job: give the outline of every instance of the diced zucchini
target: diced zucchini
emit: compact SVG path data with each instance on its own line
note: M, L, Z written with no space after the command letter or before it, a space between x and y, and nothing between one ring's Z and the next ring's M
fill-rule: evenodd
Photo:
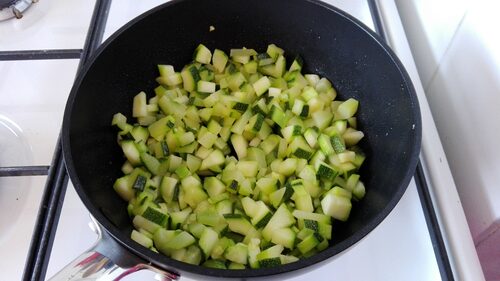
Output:
M358 174L351 174L347 180L346 183L345 188L350 191L352 192L356 186L359 181L360 177L360 175Z
M141 163L140 154L140 152L137 147L133 140L125 140L121 142L121 147L123 151L124 154L129 162L130 163L135 166Z
M205 255L206 256L210 256L211 253L213 249L218 241L219 237L218 238L218 233L211 228L210 227L206 227L200 237L199 242L200 247Z
M197 221L205 225L214 227L218 225L223 222L223 218L219 215L217 211L213 209L208 209L203 211L199 211L199 213L197 213ZM198 210L199 209L195 210L198 211Z
M303 254L304 254L315 248L318 244L324 240L319 234L315 233L313 233L304 239L299 243L297 245L297 249Z
M169 203L173 201L176 201L178 199L174 196L179 193L178 192L178 188L177 183L178 185L178 180L174 178L170 177L163 177L163 178L160 185L160 191L161 195L165 202Z
M227 269L224 261L221 260L209 259L203 263L204 268L205 267L219 269Z
M141 92L135 96L133 102L133 111L132 116L135 117L142 117L147 116L147 101L146 94L145 92Z
M308 128L304 133L304 137L310 147L315 148L317 143L318 137L318 132L313 128Z
M281 253L283 252L284 248L282 245L274 245L260 252L256 257L258 261L263 261L261 260L269 259L273 258L280 257Z
M299 258L295 257L296 256L286 255L280 255L281 264L293 263L294 262L299 261Z
M302 184L298 185L292 185L294 192L292 199L295 201L296 208L299 210L312 212L314 209L312 202L312 199L310 195L305 189Z
M336 136L331 137L331 141L333 148L334 149L336 153L340 153L344 152L346 148L345 149L345 144L344 144L342 139L340 136L334 135Z
M333 118L333 113L326 111L319 111L312 113L312 115L311 115L315 125L317 127L321 130L325 129L330 123Z
M331 83L327 78L323 77L317 82L315 88L318 92L322 92L323 93L332 88L332 84Z
M249 105L246 103L239 102L235 102L235 103L232 108L232 109L236 110L240 112L245 112L248 108Z
M168 215L155 208L149 207L147 207L147 208L142 215L144 218L154 223L164 227L167 225L168 219Z
M236 167L245 177L250 178L254 177L257 175L258 169L258 163L255 161L248 161L240 160L236 165Z
M217 135L209 131L204 127L202 127L198 133L198 143L204 147L207 148L211 148L215 143L217 139Z
M246 269L246 266L243 264L232 262L231 262L228 267L228 269L237 270L241 270Z
M159 170L160 164L159 160L153 156L147 153L141 153L140 156L140 158L142 162L146 167L149 171L155 175L157 175L159 174Z
M287 119L285 114L282 109L275 105L273 105L273 107L271 109L271 119L282 128L284 128L286 125Z
M214 93L216 90L216 84L213 82L209 82L200 80L200 81L197 82L197 91L203 93Z
M306 219L303 220L304 227L313 230L314 232L318 232L319 230L319 225L318 221L317 221Z
M307 102L312 99L317 97L319 95L313 87L306 86L308 87L304 87L303 91L302 89L301 97Z
M171 75L175 73L174 67L171 65L157 65L158 70L160 75L161 76L165 77Z
M270 57L276 60L279 56L284 54L284 50L280 48L274 44L269 44L271 45L268 45L266 52L269 56Z
M327 164L321 161L317 169L316 173L318 177L323 178L329 180L333 180L338 174L339 173L332 168L332 167Z
M138 229L143 229L149 232L150 233L155 233L158 229L162 228L161 226L150 221L139 215L138 215L134 217L133 222L134 227L135 227Z
M207 195L203 190L200 181L192 176L189 176L181 180L181 187L184 192L184 199L187 204L192 208L195 208L199 202L203 201L207 199Z
M331 219L329 216L317 213L302 211L298 210L294 210L292 213L295 218L300 219L307 219L317 221L321 223L331 224Z
M133 185L130 183L132 179L130 175L126 175L116 180L113 186L114 190L118 193L123 200L128 201L132 200L135 196L135 192L133 188Z
M207 64L209 64L211 60L212 56L212 55L210 51L207 47L202 44L199 44L197 48L195 50L193 56L194 60L200 63Z
M261 72L266 75L269 75L275 78L279 78L283 76L283 74L285 71L286 64L286 60L284 56L283 55L279 55L274 65L267 65L261 68L260 69Z
M271 83L268 77L266 76L264 76L252 84L252 86L254 89L257 96L261 96L263 94L268 90L271 85Z
M233 211L233 205L232 201L228 199L223 199L225 200L218 201L216 207L216 209L219 215L231 214ZM227 194L226 192L225 194Z
M302 69L303 64L303 60L300 56L296 56L291 65L289 69L290 72L295 71L301 71Z
M305 74L304 76L305 78L312 87L315 87L318 82L320 79L320 77L318 75L314 74Z
M260 246L259 248L260 240L256 238L252 238L248 244L247 251L248 249L248 262L251 268L259 268L259 264L257 260L257 256L260 252Z
M242 235L247 235L252 233L256 231L256 230L252 224L246 219L241 215L233 214L226 214L228 215L224 215L224 218L228 224L229 228L232 232L238 233Z
M297 159L293 158L288 158L284 160L279 167L278 172L283 175L288 176L290 176L295 173L295 170L297 166Z
M271 241L271 242L282 246L289 249L293 249L295 244L296 233L292 230L289 228L281 228L273 230Z
M222 73L224 70L228 61L228 56L222 51L218 49L215 49L213 55L212 60L214 68L220 73Z
M273 192L277 189L277 181L275 178L263 177L264 178L260 178L256 183L256 185L262 193L267 194L269 194Z
M127 124L127 117L121 113L117 113L113 116L111 125L115 125L121 130L126 130L127 127L131 125Z
M204 188L207 192L210 197L213 198L218 195L223 193L224 192L226 188L225 186L218 178L214 177L206 177L204 183Z
M297 238L301 240L303 240L309 236L315 233L315 231L309 228L307 228L303 227L297 234ZM299 223L300 225L300 220Z
M159 250L161 252L167 255L169 255L173 249L169 247L169 242L176 236L176 232L172 230L168 230L161 228L154 232L153 240L155 248Z
M337 109L337 114L340 116L337 118L343 119L347 119L353 116L356 112L358 108L359 104L359 103L356 99L350 98L339 105Z
M130 133L136 142L146 142L149 136L149 132L147 129L147 128L140 126L134 126L134 127L130 132Z
M233 91L238 91L242 85L246 83L246 79L244 75L240 72L236 72L232 74L227 78L227 80L229 88Z
M338 158L341 163L352 162L355 160L355 152L346 150L342 152L337 154L337 156Z
M201 262L202 256L202 255L201 251L199 247L195 245L192 245L187 248L187 249L185 257L182 261L192 264L197 265Z
M352 146L357 144L364 136L363 132L362 131L358 131L350 128L347 128L345 133L342 136L347 146Z
M335 151L332 145L332 140L331 142L330 137L324 134L321 134L318 139L318 143L321 150L326 156L330 155L335 152Z
M281 265L281 261L280 257L275 257L273 258L263 259L258 261L260 269L261 268L265 268L276 267L280 265Z
M195 173L200 168L202 160L197 157L192 155L193 154L188 154L186 158L186 164L188 168L191 173Z
M234 245L227 248L225 253L225 257L227 260L242 264L247 264L247 262L248 248L246 244L240 243L238 243Z
M179 249L187 247L192 244L195 243L195 239L192 235L185 231L182 231L179 233L168 242L168 247L174 249Z
M249 74L253 74L257 73L258 67L258 62L256 61L249 61L243 65L244 71Z
M220 150L216 149L215 149L202 161L200 168L200 170L204 170L214 168L224 163L224 155Z
M244 130L246 125L252 116L252 114L250 111L246 111L233 125L231 128L231 132L232 132L235 134L241 135L242 134Z
M224 51L216 49L212 52L200 43L193 53L193 61L177 72L172 65L158 64L157 86L154 90L155 96L148 100L146 93L142 91L133 98L132 111L133 121L119 113L114 115L111 124L119 129L117 139L126 159L121 169L125 175L116 179L113 187L120 197L127 201L127 212L133 219L132 239L143 246L182 262L219 269L265 268L290 263L312 255L327 248L332 237L332 219L346 221L352 207L351 200L359 201L365 196L366 190L358 172L366 157L357 145L364 136L357 128L356 114L360 103L352 98L345 101L335 100L337 93L330 81L315 74L302 74L303 61L298 55L287 68L284 50L273 44L269 44L265 53L258 53L251 48L231 49L228 56Z
M163 140L167 132L170 128L167 124L168 122L172 122L172 124L175 120L171 116L167 116L165 117L160 119L149 125L148 128L149 132L151 136L152 137L158 141L159 141Z
M251 131L255 133L258 133L261 129L265 120L265 116L260 113L258 113L252 117L247 125L247 130Z
M281 90L280 88L270 87L268 90L268 95L271 97L277 97L281 94Z
M280 204L281 204L283 200L282 199L285 193L285 187L282 188L273 192L269 195L269 201L272 205L274 208L278 208Z
M249 217L253 217L255 215L256 211L256 204L254 200L253 200L249 197L243 197L242 199L241 197L241 202L243 209L245 212Z
M263 238L269 241L272 239L272 235L273 233L276 229L285 228L291 226L295 221L295 220L292 214L288 209L285 204L282 204L276 211L268 223L263 230L262 233Z
M272 216L271 212L267 206L263 201L259 201L255 202L248 197L244 197L242 200L243 207L246 213L251 219L252 224L257 228L263 227L268 223Z
M180 211L170 213L170 228L173 229L178 229L185 222L192 211L192 209L188 207Z
M259 147L267 154L271 153L277 146L279 143L280 138L276 135L269 135L268 138L261 142L260 146Z
M167 76L161 76L156 79L158 83L163 85L170 86L174 86L178 85L182 83L182 77L180 73L173 73Z
M351 204L350 198L336 194L333 189L326 193L321 201L322 211L323 209L324 214L328 215L334 218L342 221L346 221L349 216L352 205Z
M131 239L135 241L143 246L147 248L149 248L153 246L153 240L149 237L135 230L133 230L131 235Z
M199 75L198 69L193 65L189 65L191 66L187 66L181 71L181 75L184 89L188 91L193 91L196 89L198 81L201 79Z
M366 192L365 187L363 183L364 182L359 181L356 185L352 191L352 192L356 199L360 200L364 197Z
M231 137L231 143L238 157L238 159L242 159L246 157L247 155L248 143L246 139L241 135L236 134L232 134Z
M227 248L235 244L235 243L232 239L225 237L221 237L217 242L214 247L211 253L211 258L216 259L222 258L224 253Z
M213 73L213 69L211 66L210 68L204 65L203 65L199 67L199 72L201 80L209 82L214 80L215 76L214 71Z

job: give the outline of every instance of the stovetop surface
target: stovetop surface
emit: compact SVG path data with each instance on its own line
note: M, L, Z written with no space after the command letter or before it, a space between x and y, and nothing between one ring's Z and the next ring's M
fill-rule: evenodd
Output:
M16 57L0 62L0 126L5 123L16 130L9 130L17 146L8 144L13 141L0 136L0 149L16 150L13 156L0 160L0 166L33 165L50 165L56 145L66 101L79 65L79 54L84 46L95 3L91 1L57 1L41 0L26 12L23 19L0 22L0 51L47 50L66 50L69 55L64 59L20 60ZM319 280L331 280L333 275L338 280L441 280L438 264L415 181L412 181L402 199L388 217L372 232L350 249L327 261L318 269L290 280L301 280L312 278ZM9 199L10 205L0 205L2 228L0 234L1 257L3 261L0 265L1 279L20 281L28 253L35 223L47 176L29 177L0 177L0 204ZM96 236L89 227L89 215L69 182L57 227L46 275L51 276L95 242ZM131 19L163 2L151 0L136 1L130 0L112 1L104 32L104 40ZM368 0L330 0L325 1L342 9L356 17L371 28L375 28ZM155 275L149 272L142 272L131 276L125 280L147 280ZM6 213L15 215L2 216Z

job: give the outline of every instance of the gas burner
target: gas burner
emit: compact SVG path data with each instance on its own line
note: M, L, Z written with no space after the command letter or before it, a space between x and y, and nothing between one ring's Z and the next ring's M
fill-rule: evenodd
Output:
M0 0L0 21L6 20L15 17L18 19L22 18L23 14L23 13L27 8L31 6L31 4L36 2L39 0Z

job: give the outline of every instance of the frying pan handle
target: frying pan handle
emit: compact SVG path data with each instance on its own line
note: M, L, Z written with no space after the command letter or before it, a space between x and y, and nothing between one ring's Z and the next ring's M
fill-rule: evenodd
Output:
M100 226L94 221L99 238L95 245L77 258L48 280L51 281L69 281L84 280L107 281L117 281L132 273L145 269L153 271L160 275L163 281L170 281L177 280L180 276L176 273L165 271L154 267L130 252L120 245L104 231L102 231Z

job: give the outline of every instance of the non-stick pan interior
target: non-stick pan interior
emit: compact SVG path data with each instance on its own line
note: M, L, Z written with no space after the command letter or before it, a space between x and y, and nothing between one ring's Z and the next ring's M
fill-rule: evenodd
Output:
M63 130L64 154L71 178L80 196L89 210L112 235L134 252L162 267L174 266L182 271L219 276L255 276L279 273L307 266L334 255L355 243L376 226L391 210L404 192L416 165L420 143L420 118L417 101L410 81L394 55L358 22L329 6L317 2L296 0L290 1L271 0L261 1L229 0L186 0L171 2L133 21L108 40L88 67L78 77L70 97L65 114ZM301 55L305 62L305 71L325 76L332 81L342 101L352 96L360 101L358 122L366 137L361 144L368 156L361 174L367 188L367 195L354 209L348 222L335 226L330 248L308 259L290 265L264 270L224 271L186 265L148 251L129 239L132 226L126 211L126 205L115 193L112 187L114 181L120 174L120 168L124 160L116 141L116 130L109 124L114 113L121 112L130 117L133 96L143 89L152 98L157 74L156 64L172 64L178 69L191 60L193 50L200 42L212 49L217 48L227 51L231 48L249 47L263 52L268 44L274 43L283 48L290 57ZM214 26L215 30L210 33L209 26Z

